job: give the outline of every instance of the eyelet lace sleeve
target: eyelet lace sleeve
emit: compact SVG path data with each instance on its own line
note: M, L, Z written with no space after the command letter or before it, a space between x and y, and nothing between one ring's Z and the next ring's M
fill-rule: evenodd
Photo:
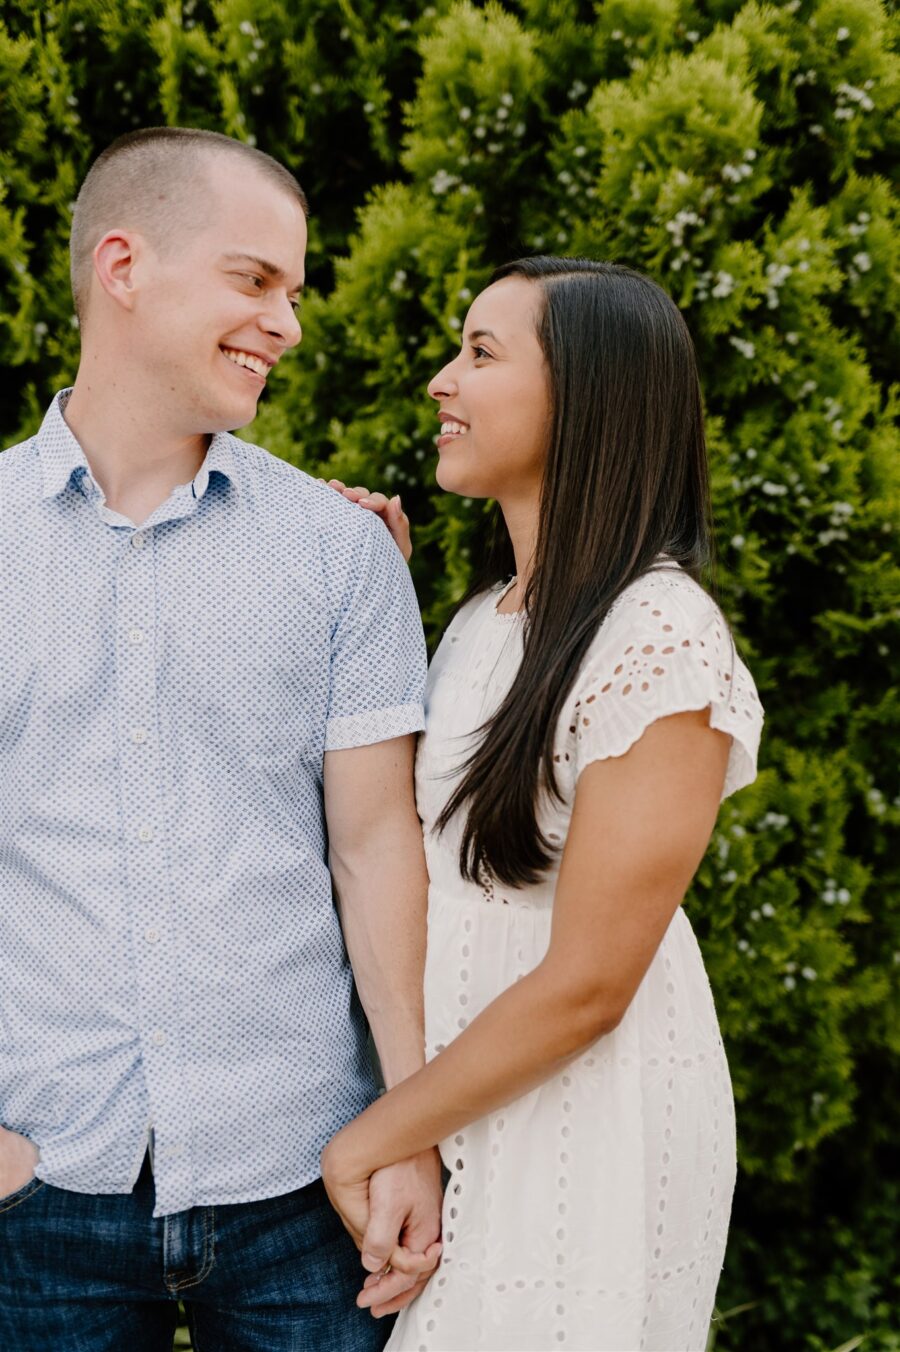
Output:
M732 742L722 798L753 782L764 714L751 675L737 654L730 631L712 600L696 588L688 606L678 603L682 598L660 597L631 602L617 614L615 623L602 626L576 687L569 725L576 774L593 761L624 755L654 721L676 713L710 708L710 726L731 736Z

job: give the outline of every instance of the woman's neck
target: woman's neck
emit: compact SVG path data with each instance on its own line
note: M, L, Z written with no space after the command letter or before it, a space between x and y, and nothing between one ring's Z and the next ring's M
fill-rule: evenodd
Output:
M511 612L521 608L533 570L538 528L538 502L500 502L500 506L513 548L516 571L516 583L505 596L499 609L503 612Z

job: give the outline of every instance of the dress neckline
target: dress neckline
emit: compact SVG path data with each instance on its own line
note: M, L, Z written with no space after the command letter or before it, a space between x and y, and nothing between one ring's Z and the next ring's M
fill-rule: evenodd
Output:
M492 598L492 603L490 607L492 614L498 621L505 622L516 621L523 613L523 608L510 612L499 612L498 607L509 592L515 585L517 581L517 576L513 576L507 584L503 586L498 596L492 589L490 594Z

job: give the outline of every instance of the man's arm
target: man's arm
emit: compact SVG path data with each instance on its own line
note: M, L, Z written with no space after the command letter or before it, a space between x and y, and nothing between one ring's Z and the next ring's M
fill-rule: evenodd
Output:
M392 1088L424 1065L423 987L428 883L421 826L415 809L413 783L414 736L405 736L363 747L326 752L324 775L325 811L329 836L330 864L338 909L359 995L371 1028L387 1087ZM363 1264L371 1271L379 1270L398 1241L413 1252L422 1253L439 1237L441 1201L440 1165L436 1152L431 1150L377 1173L371 1181L368 1200L371 1210L363 1248ZM386 1300L408 1288L414 1293L410 1278L392 1274L394 1280L383 1288Z

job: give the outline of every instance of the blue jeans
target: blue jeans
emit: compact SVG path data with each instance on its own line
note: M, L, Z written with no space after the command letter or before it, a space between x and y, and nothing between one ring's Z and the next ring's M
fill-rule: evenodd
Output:
M146 1164L132 1194L96 1196L62 1190L34 1179L11 1196L0 1199L0 1347L5 1352L171 1352L179 1299L185 1304L195 1352L380 1352L389 1336L392 1319L375 1320L353 1302L365 1276L356 1249L327 1200L321 1180L283 1196L259 1202L203 1207L154 1220L152 1175Z

